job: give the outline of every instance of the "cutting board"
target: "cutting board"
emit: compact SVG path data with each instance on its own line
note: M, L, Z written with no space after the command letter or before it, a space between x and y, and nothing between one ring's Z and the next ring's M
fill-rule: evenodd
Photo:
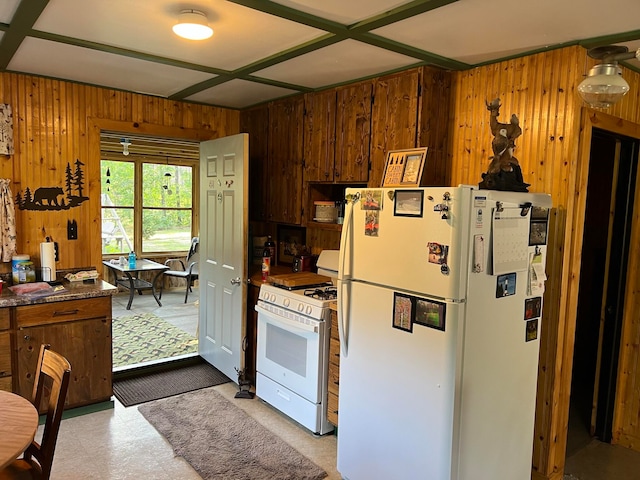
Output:
M274 284L283 286L289 288L302 287L310 285L315 285L323 283L330 282L331 278L326 276L320 275L310 272L300 272L294 273L270 276L269 281Z

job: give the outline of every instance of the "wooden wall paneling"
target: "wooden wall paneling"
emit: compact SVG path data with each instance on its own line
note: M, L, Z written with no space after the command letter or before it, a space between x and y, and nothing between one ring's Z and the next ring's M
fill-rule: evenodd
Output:
M2 73L0 77L0 97L12 105L14 116L14 138L16 150L15 155L0 159L1 173L12 179L12 192L14 196L28 187L33 191L38 187L63 185L67 162L74 170L76 159L84 163L85 185L89 200L79 206L65 210L17 210L18 252L31 255L39 267L39 244L48 236L59 243L60 253L59 269L95 266L101 268L100 230L100 208L99 145L90 149L90 135L87 124L91 123L94 135L96 121L103 122L103 128L108 130L180 138L207 139L237 133L239 129L239 115L236 111L214 107L199 106L196 119L189 104L124 92L20 74ZM79 228L79 241L67 240L67 220L76 220ZM214 126L209 130L198 130L197 135L190 129L192 124ZM0 272L9 272L11 267L8 262L0 266ZM156 125L142 123L143 118L158 120ZM80 243L89 241L90 248L77 248Z
M387 152L393 150L414 148L416 144L418 131L417 122L418 118L419 88L420 73L418 69L413 69L375 79L373 87L373 99L371 119L370 159L371 165L368 182L371 187L380 187L386 163Z
M334 175L335 181L357 183L367 182L369 178L372 85L371 80L338 88L337 96L336 141L336 170Z
M336 117L336 92L334 88L326 91L304 94L304 150L303 154L304 162L304 169L303 176L305 182L334 182L335 161Z
M340 248L340 241L341 231L338 229L315 228L309 227L306 233L306 244L311 247L312 251L311 253L318 255L324 249L334 249L336 250Z
M451 149L449 144L450 134L454 124L451 114L454 101L451 93L451 72L425 66L420 71L420 92L418 114L418 128L416 146L422 147L427 146L428 150L422 180L422 185L445 186L450 185L452 161L451 156Z

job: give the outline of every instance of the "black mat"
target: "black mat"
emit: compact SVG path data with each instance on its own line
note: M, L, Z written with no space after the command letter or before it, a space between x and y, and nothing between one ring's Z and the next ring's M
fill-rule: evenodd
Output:
M114 396L126 407L188 392L229 382L230 379L210 364L202 362L177 368L169 367L163 370L158 370L138 376L114 381L113 386Z

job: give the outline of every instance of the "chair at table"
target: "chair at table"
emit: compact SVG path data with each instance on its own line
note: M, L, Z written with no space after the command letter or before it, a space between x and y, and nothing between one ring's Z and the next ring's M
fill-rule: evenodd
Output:
M22 458L16 460L0 472L0 480L27 479L37 479L48 480L50 476L56 444L70 378L71 367L68 361L61 355L50 350L50 345L41 345L32 397L32 403L39 409L43 396L43 392L46 388L50 393L48 401L43 436L40 444L34 440L27 448Z
M191 242L191 246L187 255L186 260L180 259L168 259L163 263L167 266L176 268L164 271L164 276L186 279L186 290L184 303L187 303L188 295L192 288L193 282L198 279L199 243L199 237L194 237ZM159 297L161 299L164 286L164 277L163 277L160 290ZM177 269L178 265L182 269Z

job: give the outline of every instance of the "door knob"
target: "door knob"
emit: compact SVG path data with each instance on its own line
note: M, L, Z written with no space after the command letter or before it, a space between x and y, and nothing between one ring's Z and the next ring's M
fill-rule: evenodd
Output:
M239 285L241 284L241 280L240 277L238 277L234 279L229 280L232 285Z

